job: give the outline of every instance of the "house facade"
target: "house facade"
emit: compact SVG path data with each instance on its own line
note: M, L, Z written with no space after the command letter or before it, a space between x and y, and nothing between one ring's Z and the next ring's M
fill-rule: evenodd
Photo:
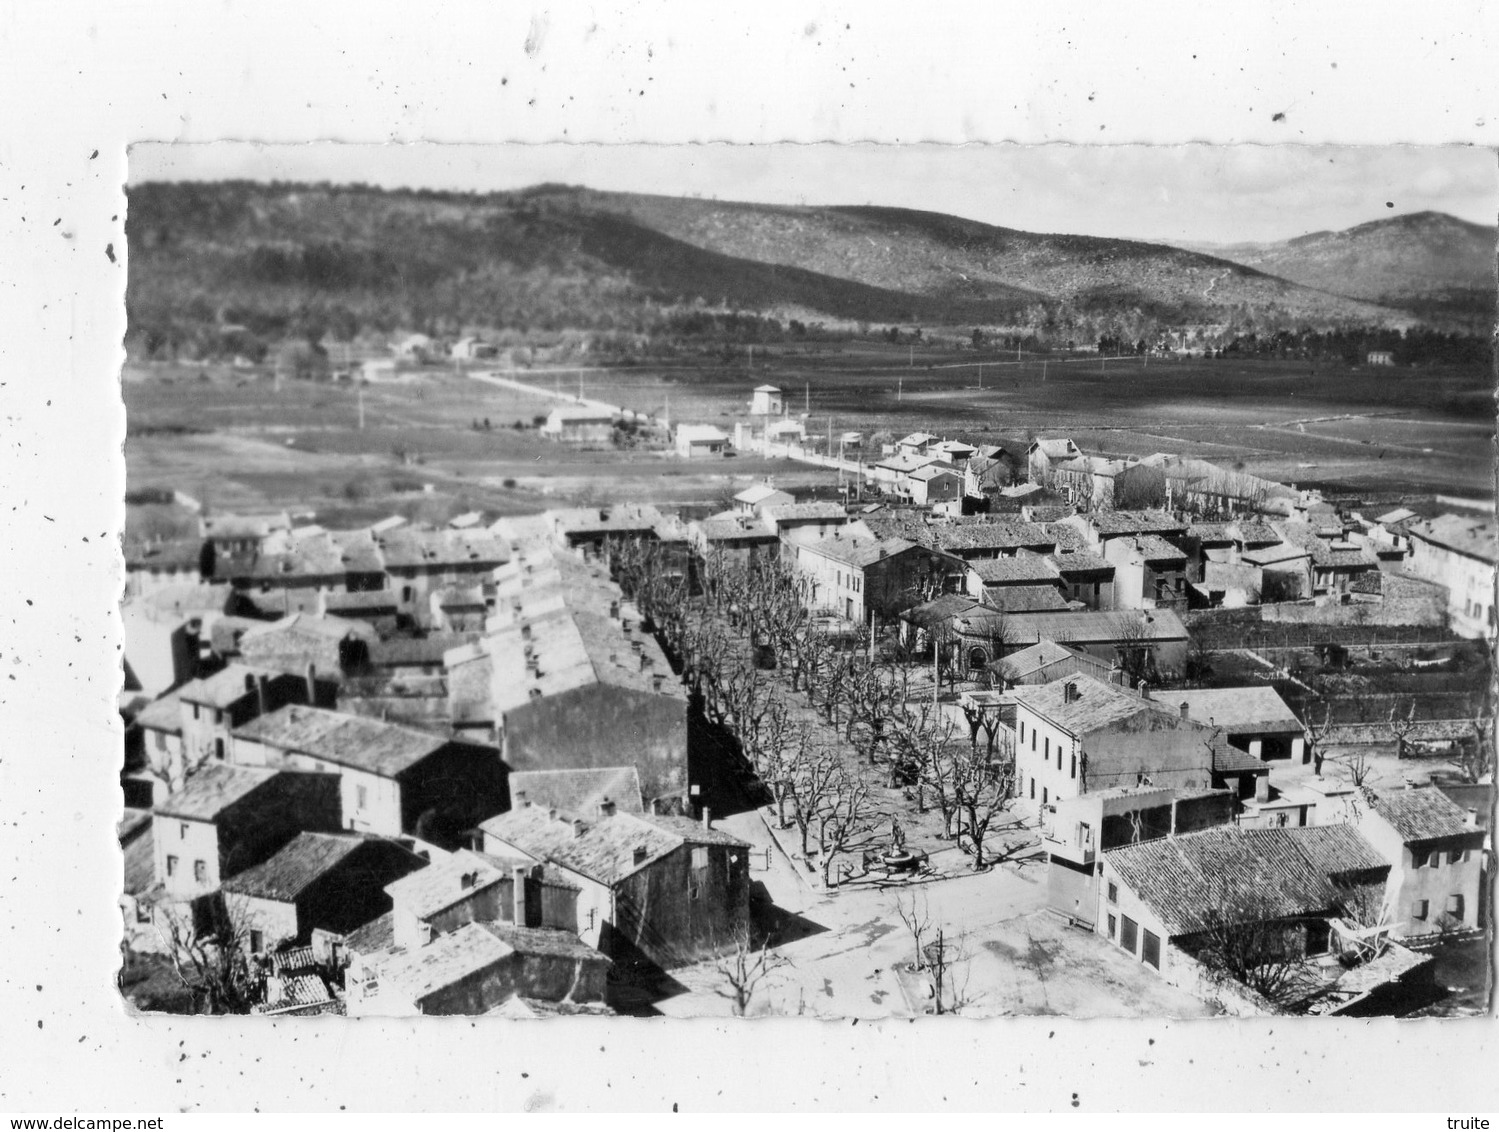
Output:
M1447 587L1449 621L1453 630L1462 636L1477 639L1494 637L1496 624L1495 603L1496 565L1499 561L1499 529L1492 518L1479 520L1446 514L1424 522L1408 521L1403 525L1409 537L1411 552L1406 568L1414 575Z
M1365 806L1358 808L1357 828L1392 865L1390 880L1390 919L1400 937L1416 937L1481 927L1479 919L1485 836L1474 815L1459 807L1433 786L1415 789L1370 792Z

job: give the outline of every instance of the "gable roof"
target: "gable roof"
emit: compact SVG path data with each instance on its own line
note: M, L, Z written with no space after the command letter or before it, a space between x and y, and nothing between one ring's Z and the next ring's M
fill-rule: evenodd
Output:
M231 765L226 763L213 763L199 769L178 791L170 795L155 807L155 813L165 816L211 821L223 811L246 797L280 773L272 769Z
M572 821L552 818L548 811L535 806L527 806L492 817L480 825L483 832L539 860L547 861L610 887L686 844L710 844L748 848L746 843L717 829L708 829L686 818L620 812L584 823L581 835Z
M1242 687L1161 691L1159 695L1162 700L1173 705L1187 703L1189 717L1198 722L1207 723L1224 728L1227 732L1302 731L1302 723L1272 686L1245 686Z
M982 549L992 550L1017 549L1028 547L1048 549L1056 545L1056 537L1044 525L1022 521L1003 519L959 522L931 529L931 544L937 548L945 550Z
M835 534L803 547L802 552L814 554L858 568L865 568L879 561L917 548L917 544L903 538L870 539L854 535L839 535Z
M1417 789L1372 792L1369 800L1373 809L1391 825L1406 844L1480 832L1477 828L1468 826L1466 812L1434 786Z
M1332 879L1349 874L1387 872L1390 864L1350 825L1258 829L1224 826L1104 851L1105 862L1161 922L1172 938L1208 929L1218 912L1238 910L1237 922L1273 920L1329 912L1337 907L1340 894Z
M1490 563L1499 562L1499 531L1493 518L1477 519L1446 513L1424 522L1408 523L1406 529L1411 536L1446 548L1469 557Z
M1179 617L1171 609L1102 611L1082 610L1060 613L1014 613L1008 623L1008 639L1011 644L1022 645L1044 637L1061 642L1095 642L1187 640L1188 634Z
M1016 585L1032 582L1055 582L1061 573L1049 558L1032 555L1020 555L1012 558L977 559L969 563L969 568L985 585Z
M1115 564L1094 553L1083 551L1073 551L1046 556L1049 561L1053 563L1058 574L1063 577L1082 577L1090 575L1112 575L1116 570Z
M961 478L961 474L952 467L939 464L930 464L916 469L909 474L910 479L922 482L929 482L940 477Z
M1067 679L1045 684L1018 687L1013 693L1015 701L1075 736L1081 736L1147 712L1164 710L1160 705L1085 674L1078 674ZM1068 687L1076 688L1076 699L1067 699Z
M1092 513L1086 520L1101 537L1114 537L1128 534L1165 533L1180 533L1188 530L1188 524L1167 513L1159 511L1113 511Z
M773 504L762 511L763 517L773 525L803 521L846 521L848 517L843 505L834 501L808 501L803 503L781 504Z
M175 694L180 700L221 709L228 707L245 697L257 694L253 683L257 677L274 675L267 670L236 663L232 663L213 675L192 680L179 687Z
M790 492L786 492L765 483L756 483L735 494L734 499L740 502L753 505L773 496L790 496Z
M555 808L562 814L579 817L596 815L602 802L607 799L614 802L620 811L639 812L643 810L641 785L637 768L632 765L619 767L513 771L509 777L510 796L519 805L521 799L541 809Z
M1008 585L986 588L983 607L966 616L970 619L983 620L989 610L1008 613L1067 610L1071 604L1053 580L1052 584L1030 584Z
M484 750L480 745L363 716L349 715L327 709L298 705L287 705L235 729L235 736L392 779L446 746L458 744Z
M135 716L135 723L140 726L173 734L181 735L181 703L176 693L169 693L145 705Z
M301 832L269 859L224 881L222 887L225 892L284 902L293 901L314 882L334 869L369 842L384 840L356 833ZM426 864L419 856L394 842L385 842L390 851L407 855L413 871L419 870Z
M925 629L951 622L953 617L980 609L980 602L965 595L955 594L946 594L911 607L899 613L899 619Z
M986 666L1011 682L1018 681L1052 666L1069 660L1100 671L1108 671L1108 665L1086 654L1079 653L1048 639L1042 639L1036 643L991 662Z
M461 848L446 859L384 885L385 890L398 908L419 918L428 918L495 884L512 877L516 869L522 869L529 875L537 866L529 860L500 857ZM550 887L576 891L577 887L555 871L542 868L539 880Z

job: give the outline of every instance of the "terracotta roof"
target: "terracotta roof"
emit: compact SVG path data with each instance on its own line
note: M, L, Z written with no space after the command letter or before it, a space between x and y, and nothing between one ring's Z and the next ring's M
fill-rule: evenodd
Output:
M1078 454L1078 450L1075 444L1068 438L1036 438L1029 447L1028 451L1032 449L1038 450L1050 458L1064 457Z
M180 790L172 794L155 807L155 813L165 816L211 821L221 812L242 799L276 776L277 771L265 768L244 767L220 763L213 763L199 769Z
M1048 585L1009 585L986 588L984 604L990 610L1008 613L1067 610L1070 604L1055 583ZM994 616L985 609L981 608L964 617L971 619L981 619Z
M908 474L910 479L926 482L933 480L941 476L956 478L961 478L961 474L949 466L939 465L928 465L917 469Z
M1089 553L1089 544L1086 535L1076 526L1068 522L1058 520L1043 523L1044 528L1055 540L1056 551L1059 556ZM1031 511L1036 522L1042 522L1036 515L1044 510L1067 510L1065 509L1048 509L1036 508Z
M443 664L446 653L478 641L482 637L477 632L464 633L434 634L421 638L393 638L376 642L369 649L370 664L379 667Z
M380 533L376 541L387 569L442 570L455 567L481 570L502 564L509 559L509 548L503 540L486 529L434 530L405 526Z
M735 494L734 499L741 502L752 505L774 496L791 494L764 483L754 484Z
M1210 928L1216 912L1249 922L1323 913L1336 909L1341 895L1330 879L1349 873L1388 871L1389 865L1365 839L1348 825L1256 829L1225 826L1104 851L1104 861L1158 918L1172 938Z
M899 614L899 619L926 629L930 629L950 622L953 617L980 609L980 604L977 600L964 595L947 594L906 609Z
M637 813L643 810L641 786L637 769L633 765L624 767L514 771L508 776L511 799L522 799L543 810L552 808L569 817L592 817L598 814L600 804L606 799L613 801L620 811Z
M1393 827L1405 843L1410 843L1480 832L1468 825L1466 812L1435 787L1417 789L1375 792L1370 800L1373 809Z
M1272 545L1281 541L1279 533L1267 522L1256 520L1245 521L1241 520L1229 525L1231 536L1244 545Z
M131 542L124 547L124 552L127 570L197 570L203 545L202 540L182 538L156 543Z
M1108 665L1086 654L1080 654L1053 641L1044 639L992 662L985 666L1013 682L1018 681L1054 665L1071 660L1102 672L1108 670Z
M470 922L452 932L440 935L424 946L412 949L395 948L365 956L366 969L375 973L381 982L395 985L414 1002L418 1003L439 990L497 965L516 953L516 949L477 923Z
M390 590L373 590L326 594L325 608L331 613L346 611L390 610L394 612L399 605L397 593Z
M155 878L154 850L152 816L149 811L127 809L125 819L119 823L118 831L123 857L123 892L129 896L144 892L153 885Z
M325 709L289 704L237 728L234 735L338 765L359 769L392 779L447 745L464 741L366 717L349 715Z
M1147 534L1135 537L1133 543L1135 552L1145 562L1185 561L1186 555L1181 549L1160 536Z
M1233 524L1226 522L1207 522L1195 521L1187 528L1187 536L1200 541L1205 544L1219 543L1227 545L1234 541L1232 530Z
M544 956L607 964L609 958L586 944L573 932L564 929L517 926L511 922L482 922L478 925L522 955Z
M690 525L690 529L694 529L708 542L774 541L777 537L776 532L758 515L737 515L733 517L713 518L700 520Z
M714 844L746 848L746 843L716 829L706 829L689 819L621 812L584 823L581 836L572 821L551 818L546 810L531 805L493 817L480 825L487 837L494 837L524 853L610 886L686 844Z
M1054 563L1056 569L1062 577L1081 577L1086 575L1099 574L1112 575L1115 571L1115 565L1097 554L1081 551L1075 551L1048 556L1048 560Z

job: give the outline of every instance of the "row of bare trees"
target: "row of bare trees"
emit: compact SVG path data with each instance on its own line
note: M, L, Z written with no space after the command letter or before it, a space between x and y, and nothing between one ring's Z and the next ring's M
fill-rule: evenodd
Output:
M806 581L783 562L758 560L743 564L712 554L702 563L699 595L689 592L688 583L662 568L660 552L649 543L623 543L611 548L612 565L622 587L657 633L708 720L734 735L746 760L773 796L781 827L797 826L803 854L810 858L815 843L825 885L834 883L834 862L874 848L877 828L891 820L875 784L912 791L919 812L931 804L942 813L944 834L973 855L975 868L985 868L984 844L1013 791L1013 758L996 750L996 720L983 721L965 740L956 718L933 703L912 701L910 666L875 652L867 627L855 635L832 636L812 612ZM796 700L820 717L822 727L810 727ZM981 750L976 737L982 729L989 739Z

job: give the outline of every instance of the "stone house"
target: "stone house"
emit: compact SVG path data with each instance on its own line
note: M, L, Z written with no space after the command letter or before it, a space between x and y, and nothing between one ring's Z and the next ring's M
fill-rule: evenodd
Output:
M1390 863L1390 915L1397 935L1410 938L1478 927L1485 837L1474 813L1460 808L1435 787L1367 792L1366 805L1357 808L1357 824L1360 831Z
M606 802L597 815L573 816L529 805L495 816L481 824L485 851L503 857L521 856L552 866L579 887L578 928L580 937L619 962L648 962L666 970L727 949L749 927L749 844L712 827L706 815L701 824L682 817L622 813Z

